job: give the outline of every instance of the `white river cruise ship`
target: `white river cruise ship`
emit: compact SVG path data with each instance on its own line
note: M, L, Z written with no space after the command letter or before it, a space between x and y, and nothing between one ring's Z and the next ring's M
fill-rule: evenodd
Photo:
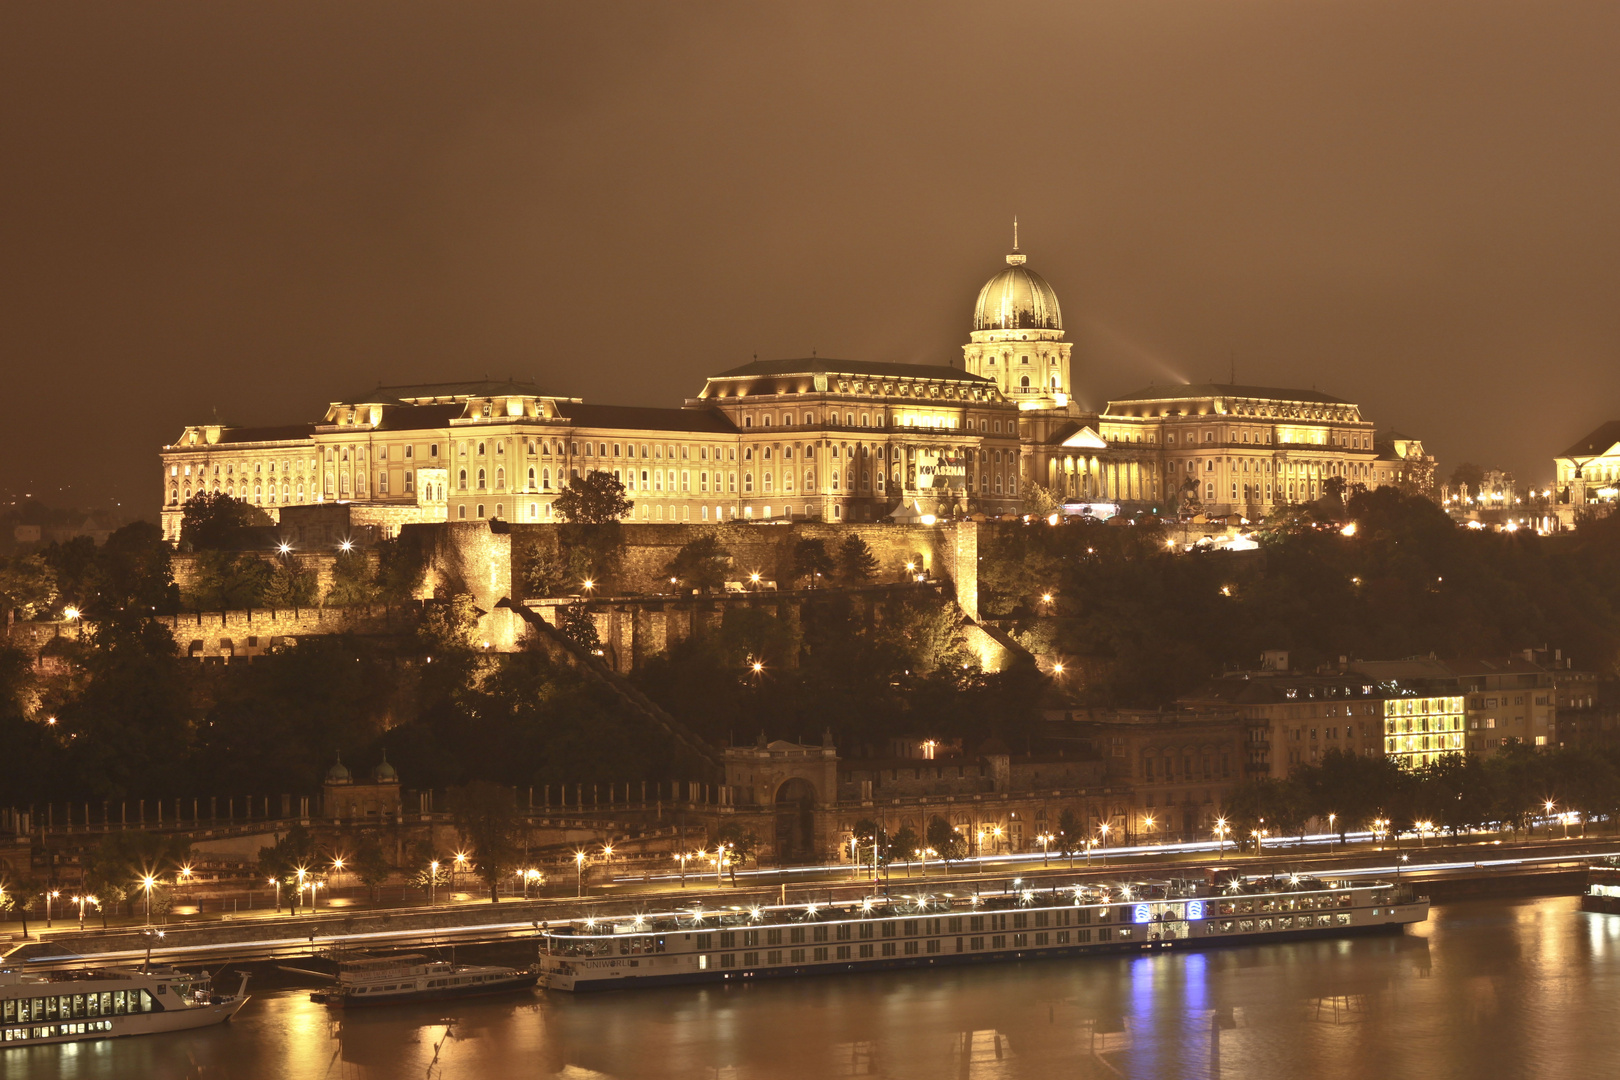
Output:
M1151 881L1018 889L993 896L950 894L866 898L855 902L683 911L672 914L581 921L542 929L541 983L550 990L581 991L712 981L718 982L909 967L1079 955L1108 951L1206 947L1290 938L1398 930L1426 919L1430 901L1399 884L1328 881L1293 876L1235 881L1219 887L1196 881Z
M77 970L35 974L0 969L0 1050L25 1045L68 1042L193 1029L228 1021L246 1003L248 975L244 973L235 994L214 993L207 977L163 967L135 970Z

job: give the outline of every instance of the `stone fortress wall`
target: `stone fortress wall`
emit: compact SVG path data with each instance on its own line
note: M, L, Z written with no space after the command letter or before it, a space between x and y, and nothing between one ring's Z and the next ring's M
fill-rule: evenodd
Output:
M610 667L622 674L709 624L719 622L727 605L761 606L782 618L796 618L800 599L792 596L794 547L801 538L821 538L832 555L850 533L862 536L879 564L872 588L861 590L857 602L875 618L909 577L904 568L911 562L929 581L946 581L969 619L977 617L977 523L963 522L931 525L726 524L722 525L626 524L618 596L597 598L595 617ZM473 521L407 526L403 534L423 547L426 565L419 598L466 592L480 612L478 642L496 652L521 648L531 631L513 605L525 604L555 625L557 607L575 601L523 597L517 565L529 541L557 543L560 526ZM157 618L170 629L183 655L199 659L249 658L298 637L339 633L384 634L406 631L416 618L412 606L372 606L189 612ZM663 570L685 543L715 533L732 556L736 580L747 585L753 572L761 575L760 590L706 597L672 596ZM72 639L86 628L74 622L15 623L7 640L35 657L53 640ZM987 668L996 671L1012 659L1006 644L975 624L968 625L969 647ZM321 595L331 587L335 552L304 552L287 555L315 573ZM172 569L183 594L197 583L199 555L176 553ZM257 555L270 561L284 556L262 552Z

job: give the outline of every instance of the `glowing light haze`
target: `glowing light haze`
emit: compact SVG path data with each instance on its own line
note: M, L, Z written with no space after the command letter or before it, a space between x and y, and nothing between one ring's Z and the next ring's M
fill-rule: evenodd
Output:
M1620 140L1620 97L1614 91L1620 8L1607 3L1375 2L1334 5L1193 0L911 5L290 3L10 5L0 19L0 315L0 488L63 501L118 497L155 512L158 445L189 421L296 422L374 383L517 373L591 400L670 405L697 391L704 375L758 356L820 355L907 361L959 360L977 287L1001 266L1015 212L1031 264L1056 287L1076 350L1076 381L1085 402L1180 377L1323 388L1360 402L1377 421L1424 437L1446 473L1461 459L1513 468L1523 482L1548 480L1551 455L1620 411Z

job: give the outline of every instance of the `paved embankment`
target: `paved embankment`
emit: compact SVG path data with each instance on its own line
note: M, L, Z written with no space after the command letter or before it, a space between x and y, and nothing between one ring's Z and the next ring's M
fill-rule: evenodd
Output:
M150 945L152 959L170 963L258 960L310 955L339 947L405 948L439 944L488 942L533 936L543 923L591 917L602 918L701 905L707 909L788 903L850 901L874 890L871 881L788 882L752 875L736 888L696 887L627 893L616 896L503 901L499 904L458 904L452 907L379 910L187 923L161 928L162 937L139 928L57 934L13 948L5 959L35 967L68 967L124 962L144 958ZM1620 842L1610 840L1506 845L1487 843L1403 851L1356 850L1327 853L1280 852L1200 864L1140 857L1123 865L998 867L996 872L908 878L896 873L875 887L890 894L1000 892L1019 887L1045 888L1081 881L1162 879L1166 877L1301 874L1328 877L1405 879L1438 902L1476 896L1566 894L1581 891L1588 861L1620 853Z

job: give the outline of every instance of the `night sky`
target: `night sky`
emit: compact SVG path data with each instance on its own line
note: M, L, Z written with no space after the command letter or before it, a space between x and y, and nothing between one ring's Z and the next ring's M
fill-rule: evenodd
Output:
M515 375L590 401L673 406L700 390L705 375L759 357L808 355L939 363L959 360L978 286L1002 266L1016 213L1030 265L1055 286L1075 350L1075 388L1087 405L1156 382L1218 379L1325 390L1361 403L1372 420L1424 438L1445 473L1465 459L1547 483L1553 455L1620 409L1620 9L1611 3L1153 2L854 4L137 3L8 4L0 15L0 489L64 505L124 504L155 519L159 447L189 422L284 423L318 418L326 403L385 383Z

